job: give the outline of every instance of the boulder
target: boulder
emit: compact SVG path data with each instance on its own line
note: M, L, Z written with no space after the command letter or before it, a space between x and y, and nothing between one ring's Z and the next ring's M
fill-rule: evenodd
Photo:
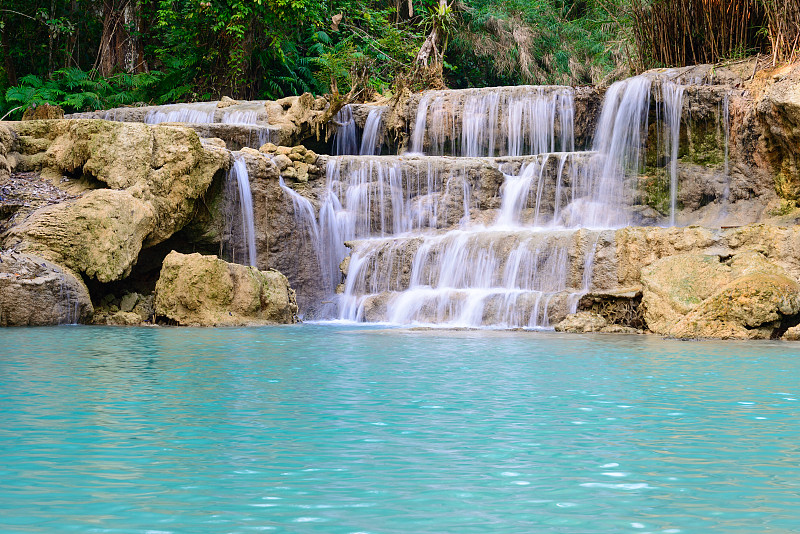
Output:
M132 312L136 305L140 297L139 294L134 292L135 293L127 293L121 298L119 307L122 312Z
M165 258L156 287L155 312L157 316L165 317L181 325L213 326L280 323L287 324L296 322L297 307L294 294L285 276L276 271L260 271L255 268L226 262L214 256L204 256L197 253L185 255L173 251Z
M784 275L756 273L743 276L735 280L713 296L705 301L670 330L670 335L677 338L768 339L780 333L783 321L800 313L800 285L794 280Z
M800 341L800 326L794 326L789 328L788 328L782 337L782 339L789 341Z
M227 96L223 96L218 102L216 108L221 109L227 108L231 106L237 105L238 103L237 101Z
M14 136L11 130L5 126L0 125L0 179L9 178L13 166L8 162L8 154L12 151Z
M718 257L699 254L680 254L661 259L642 269L641 278L643 287L642 302L645 308L645 321L651 331L660 334L667 334L678 321L725 285L731 281L730 268L720 262Z
M566 318L555 326L555 330L559 332L581 333L592 332L597 332L602 330L609 325L607 320L601 316L590 312L584 311L568 315Z
M138 124L91 120L14 122L21 167L53 178L56 183L79 181L83 184L79 198L40 208L8 232L3 246L25 252L32 252L104 282L119 280L129 274L142 248L160 243L185 226L195 212L198 201L209 187L215 175L229 165L230 156L226 150L212 145L203 146L192 130L175 126Z
M144 240L155 226L155 217L151 206L141 201L126 191L99 189L91 192L77 199L39 209L29 216L26 220L9 231L6 245L22 252L34 253L103 282L118 280L128 275L136 262Z
M38 170L59 180L64 176L84 176L100 182L110 189L127 190L131 195L152 208L155 225L146 237L147 246L162 242L184 226L194 212L196 202L209 187L215 174L229 165L229 156L226 150L213 145L203 145L192 129L168 125L153 125L91 120L63 120L59 121L34 121L15 124L14 128L19 138L21 167L26 170Z
M91 317L93 310L88 291L83 281L70 270L35 255L0 250L0 326L41 326L85 322Z
M659 260L642 270L643 300L648 328L655 333L680 338L732 338L739 339L770 338L781 335L785 328L796 322L800 313L800 284L781 267L767 260L761 253L750 250L734 255L729 261L721 262L718 256L694 254L679 255Z

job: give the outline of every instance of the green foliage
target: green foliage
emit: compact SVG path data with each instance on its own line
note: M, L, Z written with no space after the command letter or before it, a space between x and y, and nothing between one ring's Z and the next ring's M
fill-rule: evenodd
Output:
M320 94L337 90L343 93L357 85L362 99L389 93L397 80L413 79L416 55L429 32L440 32L444 71L432 75L449 87L554 83L575 85L605 83L666 60L656 58L653 36L648 43L642 28L660 31L663 45L669 47L680 38L698 39L655 23L641 13L668 12L677 5L702 4L724 10L728 18L774 45L778 58L791 59L799 54L800 0L738 0L731 2L715 0L453 0L443 7L438 0L135 0L0 0L0 31L4 37L0 49L0 115L15 107L50 102L74 111L125 105L210 100L226 95L239 99L274 99L306 92ZM136 43L135 66L123 65L119 53L108 68L100 59L109 57L108 47L100 48L104 29L120 27L119 20L124 20L121 43ZM761 5L767 16L766 27L761 29L728 12L741 2ZM744 41L731 45L725 54L742 55L753 49ZM688 22L723 19L682 15ZM133 18L119 18L126 5L132 9ZM410 86L421 89L429 80L423 78Z
M504 84L558 83L575 85L597 83L629 74L625 26L630 20L624 16L626 0L509 0L502 2L495 0L471 0L454 37L447 59L455 68L450 71L450 84L459 87Z
M159 94L161 73L120 74L105 78L93 78L90 73L74 67L56 70L52 78L44 80L38 76L30 74L19 79L18 85L8 88L4 95L8 109L18 108L12 116L18 119L27 108L47 103L60 106L67 112L81 112L151 101Z

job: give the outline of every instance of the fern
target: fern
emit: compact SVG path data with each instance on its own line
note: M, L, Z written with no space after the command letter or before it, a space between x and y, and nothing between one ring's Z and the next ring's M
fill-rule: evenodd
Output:
M35 89L41 88L44 84L41 78L33 74L29 74L19 79L20 86L27 86L31 87Z

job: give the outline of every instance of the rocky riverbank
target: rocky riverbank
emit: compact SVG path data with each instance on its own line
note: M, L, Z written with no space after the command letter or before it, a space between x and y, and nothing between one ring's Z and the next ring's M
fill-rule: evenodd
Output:
M797 154L800 107L800 67L753 74L752 63L651 72L652 88L638 109L644 110L640 141L640 172L620 176L618 200L599 199L630 226L602 229L585 222L596 207L584 200L610 157L597 142L603 110L615 88L493 88L405 95L373 105L353 105L348 119L336 118L337 136L379 125L368 154L336 156L316 135L314 120L329 104L308 94L274 102L234 102L123 109L59 119L0 123L0 325L39 325L79 322L106 324L254 324L295 321L297 317L344 317L358 320L456 324L467 317L461 307L477 305L466 324L553 327L568 331L647 332L682 338L795 338L800 316L800 163ZM670 83L679 88L679 127L668 132L663 118ZM456 264L443 274L449 256L462 249L463 276ZM677 135L674 155L659 148L673 131ZM509 192L524 185L523 196L511 201ZM207 122L180 123L203 112ZM249 200L241 196L242 179L250 190ZM250 219L243 219L244 204L252 204ZM395 156L374 156L382 148ZM452 286L435 289L446 278Z

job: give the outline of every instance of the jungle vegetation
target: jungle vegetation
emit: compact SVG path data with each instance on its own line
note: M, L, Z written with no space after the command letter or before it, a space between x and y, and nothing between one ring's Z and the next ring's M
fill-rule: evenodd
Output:
M800 0L0 0L0 115L18 119L25 108L47 102L62 106L67 112L109 108L114 106L212 100L225 95L240 99L272 99L308 92L319 94L345 92L357 86L361 100L390 94L401 86L417 89L440 86L457 87L551 83L578 85L606 83L649 68L718 61L757 53L768 54L772 62L793 61L800 50Z

